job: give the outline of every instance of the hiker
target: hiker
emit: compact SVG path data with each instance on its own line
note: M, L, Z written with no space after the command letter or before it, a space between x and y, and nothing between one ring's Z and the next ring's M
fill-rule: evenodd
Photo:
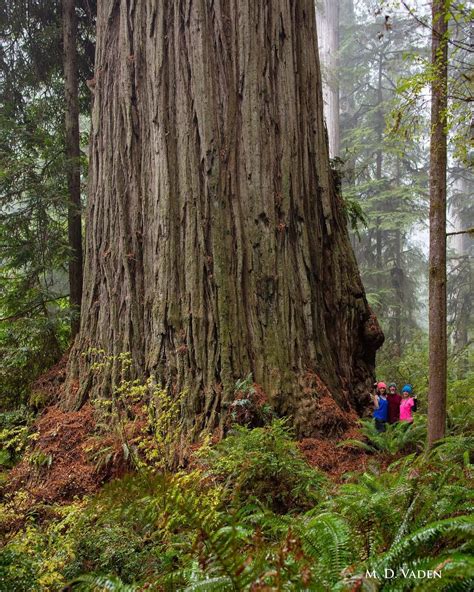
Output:
M402 389L402 400L400 406L400 421L413 422L413 411L416 411L416 397L413 396L413 390L411 385L405 385Z
M386 428L386 423L388 419L388 401L386 395L386 385L382 382L378 382L376 385L376 392L372 397L374 404L373 419L374 417L376 430L379 432L385 432Z
M387 397L388 401L388 423L393 424L400 420L400 405L403 398L398 394L396 384L392 382L388 386L388 393Z
M410 384L408 384L404 385L410 389L409 392L412 399L413 397L414 403L412 410L414 412L418 411L417 410L417 396L415 392L414 391L414 387Z

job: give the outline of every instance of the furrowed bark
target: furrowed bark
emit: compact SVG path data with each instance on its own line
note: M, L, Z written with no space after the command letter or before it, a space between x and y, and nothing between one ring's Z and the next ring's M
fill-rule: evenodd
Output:
M118 367L99 379L91 373L88 357L79 355L94 346L113 354L131 352L135 377L153 375L170 389L187 391L182 410L187 429L217 426L233 394L235 381L252 373L254 380L263 386L278 412L292 415L300 432L305 430L304 404L307 373L318 372L342 406L361 405L372 376L375 352L383 337L369 309L349 241L339 196L333 187L324 127L313 1L289 3L284 0L245 3L235 0L141 2L107 0L99 4L95 96L92 121L91 156L83 314L69 369L69 387L79 378L80 388L65 390L65 407L77 407L90 395L105 395L119 378Z

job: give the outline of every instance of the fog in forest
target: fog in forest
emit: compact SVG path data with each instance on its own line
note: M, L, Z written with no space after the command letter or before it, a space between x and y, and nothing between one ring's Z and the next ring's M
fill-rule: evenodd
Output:
M0 10L0 592L282 591L439 592L474 589L474 488L473 244L474 202L473 33L474 3L450 0L228 0L6 0Z
M385 332L386 342L380 355L400 352L419 330L427 331L428 184L429 164L430 95L428 68L431 37L430 18L431 2L379 2L371 0L320 0L316 5L320 55L323 71L325 114L334 166L341 172L343 192L354 224L352 241L367 291ZM470 229L474 226L473 179L473 147L472 77L474 57L472 42L472 24L464 17L473 3L464 3L450 23L452 41L449 45L448 223L446 232L453 233ZM473 241L472 233L448 235L448 269L449 327L453 348L465 348L472 339L472 271Z

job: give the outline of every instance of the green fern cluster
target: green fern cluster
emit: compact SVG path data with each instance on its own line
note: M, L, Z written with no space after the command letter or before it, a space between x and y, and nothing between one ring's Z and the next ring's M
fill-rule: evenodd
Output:
M204 447L198 454L200 465L210 477L224 483L230 497L244 503L252 499L256 499L280 513L311 507L318 501L326 480L322 474L311 468L301 455L296 443L292 438L292 432L285 419L275 419L267 426L251 429L236 425L224 440L214 447Z
M368 419L360 420L360 432L364 439L349 439L342 442L341 446L348 446L360 448L372 453L379 453L391 455L395 455L401 452L410 452L423 450L426 440L426 417L423 415L417 415L412 423L403 422L399 422L392 424L387 424L385 432L378 432L373 421Z
M471 438L465 436L449 437L428 453L407 455L383 470L375 462L370 471L351 475L340 485L325 480L301 459L285 423L275 422L264 428L240 428L214 448L205 447L193 471L158 475L148 471L130 475L108 485L92 499L72 509L57 509L57 520L49 525L33 524L13 538L0 553L0 590L55 592L64 589L91 591L227 591L300 590L320 592L435 590L441 592L472 589L474 583L473 546L474 534L472 485L474 470L470 462ZM441 571L442 578L426 580L400 576L421 570ZM272 495L280 501L275 505Z
M9 467L14 465L24 451L29 440L30 425L34 416L26 407L22 406L17 409L12 411L0 412L0 467L4 466Z

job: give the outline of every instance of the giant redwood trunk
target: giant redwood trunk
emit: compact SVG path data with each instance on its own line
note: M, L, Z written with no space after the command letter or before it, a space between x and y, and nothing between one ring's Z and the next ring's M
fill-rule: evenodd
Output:
M71 357L65 405L76 408L90 395L105 395L119 378L118 364L100 377L91 372L89 350L99 348L112 355L131 352L134 376L143 378L152 374L170 389L186 391L182 412L188 429L216 426L232 396L236 380L252 373L279 412L292 415L300 433L311 433L311 403L317 395L312 377L317 373L341 406L359 405L372 374L376 347L383 338L369 310L349 240L339 198L331 174L323 122L321 90L313 0L243 2L239 0L165 0L159 1L105 0L99 4L86 255L82 323Z

